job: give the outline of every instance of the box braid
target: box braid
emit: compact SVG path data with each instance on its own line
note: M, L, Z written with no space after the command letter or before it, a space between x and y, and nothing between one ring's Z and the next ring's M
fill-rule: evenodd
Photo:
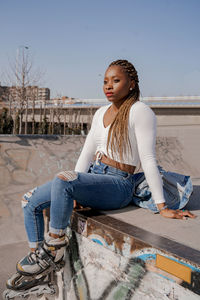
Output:
M114 158L114 153L118 152L120 156L120 160L123 160L124 155L131 151L131 147L129 138L128 129L129 112L132 105L137 101L139 101L140 93L138 76L136 70L132 64L126 60L116 60L111 63L108 67L116 66L120 66L135 83L135 86L133 90L131 90L126 99L121 106L115 118L110 127L108 135L107 148L107 152L110 143L112 157Z

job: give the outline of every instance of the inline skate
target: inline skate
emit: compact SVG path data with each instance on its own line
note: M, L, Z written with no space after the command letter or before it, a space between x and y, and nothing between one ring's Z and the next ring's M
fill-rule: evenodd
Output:
M3 299L8 300L16 298L16 297L23 298L29 297L31 295L40 296L44 294L49 294L51 295L56 293L55 272L59 271L64 265L64 250L68 244L68 240L65 235L54 240L48 233L43 244L43 245L34 252L31 252L26 256L19 261L16 266L17 272L13 275L8 280L6 284L7 288L3 294Z

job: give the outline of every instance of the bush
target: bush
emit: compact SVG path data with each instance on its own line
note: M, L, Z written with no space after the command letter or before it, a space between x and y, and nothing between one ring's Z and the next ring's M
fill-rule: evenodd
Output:
M13 130L13 121L12 117L8 114L8 109L4 107L0 113L0 134L11 134Z
M38 133L41 134L48 134L48 122L46 117L44 117L43 122L39 124L39 128Z

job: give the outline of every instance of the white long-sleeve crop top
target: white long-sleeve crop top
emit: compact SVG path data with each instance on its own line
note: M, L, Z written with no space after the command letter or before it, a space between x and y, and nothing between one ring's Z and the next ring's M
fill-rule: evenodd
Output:
M84 146L75 167L75 171L80 172L87 172L95 154L100 151L104 153L107 156L119 162L130 165L137 166L140 161L147 181L148 183L155 203L157 204L165 202L163 191L162 180L157 166L155 153L156 133L156 117L152 110L145 104L139 101L132 105L129 115L129 122L128 126L130 143L132 151L124 155L123 162L120 158L118 152L112 157L110 148L107 149L107 139L110 126L104 127L103 118L106 111L111 105L111 104L99 108L94 115L90 131L87 136Z

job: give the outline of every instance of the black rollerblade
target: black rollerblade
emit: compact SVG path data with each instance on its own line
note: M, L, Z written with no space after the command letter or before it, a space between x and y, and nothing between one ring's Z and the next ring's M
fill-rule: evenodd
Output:
M59 271L64 265L64 250L68 243L65 237L54 239L47 235L44 245L33 253L30 253L25 257L18 262L16 267L17 271L6 283L7 289L3 294L3 299L7 300L12 299L16 297L25 298L30 295L34 295L37 297L44 294L55 294L56 292L55 271Z

